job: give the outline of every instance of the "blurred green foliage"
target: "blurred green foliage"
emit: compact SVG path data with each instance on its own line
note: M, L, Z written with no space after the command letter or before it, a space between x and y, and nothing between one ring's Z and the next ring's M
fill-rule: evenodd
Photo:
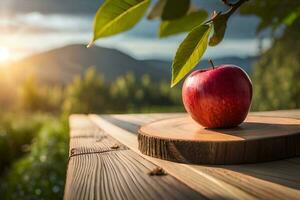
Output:
M13 161L21 156L25 153L29 151L29 146L34 138L45 123L49 121L49 116L40 114L31 115L11 113L7 114L1 114L0 117L0 173Z
M91 67L87 71L83 77L76 77L72 83L68 86L64 103L64 113L68 115L71 113L113 113L136 112L140 112L146 107L156 106L159 107L169 106L175 109L181 106L181 91L178 89L170 89L169 84L163 82L159 83L154 83L147 74L139 78L135 77L132 72L120 77L111 84L110 85L104 84L104 79L102 75L96 73L95 69Z
M253 104L253 110L266 110L291 109L300 108L300 38L299 29L300 25L299 21L286 29L282 37L275 39L273 47L268 50L263 54L254 67L253 74L254 95Z
M12 109L12 108L16 103L17 93L16 86L13 81L13 80L9 78L8 74L5 70L5 69L0 67L0 108L0 114L4 111L8 111Z
M22 110L27 111L47 112L48 113L59 113L61 109L60 108L63 101L63 88L58 86L48 86L40 84L34 76L31 76L24 82L21 88L20 97L19 99Z
M105 103L107 103L108 95L108 90L104 83L103 76L96 74L95 68L89 68L83 77L78 76L74 78L74 81L67 87L66 91L66 95L64 105L64 110L67 114L72 113L92 113L90 112L104 113L107 108Z
M300 1L296 0L253 0L249 1L241 7L241 14L248 15L255 15L260 18L260 23L257 28L258 33L265 29L269 27L274 31L280 26L283 25L291 26L298 20L299 22L300 14Z
M260 19L260 23L257 28L257 33L258 33L267 28L271 28L272 45L268 50L261 55L254 67L252 76L254 89L253 104L252 109L260 111L265 110L291 109L300 108L300 41L300 1L290 0L267 0L263 1L259 0L251 0L241 7L241 13L247 15L257 15ZM279 33L274 34L277 29Z
M169 86L166 82L156 83L152 81L148 75L144 75L139 80L130 73L117 79L110 87L110 91L111 101L115 103L111 108L111 112L128 112L126 111L135 112L141 112L141 109L151 106L179 106L181 102L179 101L181 93L180 90L171 90Z
M68 130L65 122L52 118L45 122L35 138L30 148L30 153L13 164L11 168L6 172L3 179L0 183L0 189L1 199L29 199L33 200L48 199L62 199L63 197L65 175L68 155Z

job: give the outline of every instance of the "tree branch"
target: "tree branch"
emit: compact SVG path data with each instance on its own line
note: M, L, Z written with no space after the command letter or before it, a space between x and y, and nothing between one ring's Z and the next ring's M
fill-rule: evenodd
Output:
M249 0L240 0L234 4L229 4L231 5L229 10L227 11L223 14L221 14L227 16L225 17L230 17L241 5L247 1ZM226 1L228 0L224 0Z
M230 7L234 5L234 4L228 2L228 0L221 0L223 3L224 4Z
M207 24L213 21L219 17L226 17L228 19L241 5L247 1L249 0L240 0L233 4L228 2L228 0L222 0L222 2L226 5L230 7L227 11L223 13L224 12L218 12L218 14L215 10L214 13L212 15L211 19L210 19L203 24Z

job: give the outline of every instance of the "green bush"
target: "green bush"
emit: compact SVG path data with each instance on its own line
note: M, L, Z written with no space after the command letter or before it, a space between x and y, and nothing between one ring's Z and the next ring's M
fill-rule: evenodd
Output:
M42 127L50 118L50 116L43 114L33 114L29 115L23 114L16 114L12 113L8 114L3 114L3 112L0 116L0 168L1 172L14 160L22 155L29 150L29 147L33 139L38 133Z
M64 190L65 175L68 153L68 130L65 123L54 120L49 120L42 128L38 135L35 139L31 147L31 152L27 155L13 164L13 165L6 174L0 185L0 194L2 194L1 199L52 199L62 199Z
M19 95L19 103L22 111L23 110L29 112L39 112L56 113L56 114L61 112L61 105L63 101L64 95L64 90L62 87L58 86L52 86L44 85L38 82L36 78L37 77L31 76L23 83L21 87L21 91Z
M107 102L108 95L107 88L104 83L104 78L100 75L98 75L93 67L90 67L86 72L83 77L79 76L75 77L73 82L69 85L67 89L66 94L64 105L64 111L67 116L70 113L92 113L90 112L98 113L102 113L106 112L108 100Z
M64 103L64 112L66 116L72 113L117 113L140 112L146 109L150 111L152 107L168 107L173 108L182 106L181 101L181 90L178 88L171 89L168 83L164 82L159 83L152 81L148 75L144 75L141 77L135 77L133 73L128 73L119 77L113 82L109 84L105 84L103 76L96 73L95 69L91 67L86 72L84 76L75 78L73 82L68 87Z

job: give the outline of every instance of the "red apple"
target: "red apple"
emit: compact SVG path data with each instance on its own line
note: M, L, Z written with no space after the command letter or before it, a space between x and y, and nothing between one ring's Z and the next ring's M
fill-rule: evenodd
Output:
M196 122L207 128L226 128L238 126L240 124L244 121L248 113L251 104L252 96L252 84L250 79L244 70L237 66L228 64L214 67L210 69L200 70L195 71L188 76L184 83L182 93L183 102L186 110Z

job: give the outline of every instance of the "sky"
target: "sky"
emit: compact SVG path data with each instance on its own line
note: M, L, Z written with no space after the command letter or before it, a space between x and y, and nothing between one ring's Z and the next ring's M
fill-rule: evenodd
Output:
M45 9L37 8L22 10L13 7L7 3L0 2L0 62L9 62L40 52L64 46L70 44L79 43L88 44L92 36L92 24L94 11L81 12L59 11L44 12ZM118 49L138 59L153 59L172 60L178 46L185 36L185 34L174 36L164 39L157 38L157 32L159 25L159 21L149 21L144 19L133 29L120 35L99 40L96 44L102 46ZM224 41L216 47L209 48L203 57L208 57L217 58L231 56L243 57L257 55L258 51L258 39L255 34L255 30L258 20L254 17L245 17L235 16L230 20ZM269 40L265 39L263 43L266 49L269 44ZM32 5L37 4L33 1ZM6 0L0 0L5 2Z

